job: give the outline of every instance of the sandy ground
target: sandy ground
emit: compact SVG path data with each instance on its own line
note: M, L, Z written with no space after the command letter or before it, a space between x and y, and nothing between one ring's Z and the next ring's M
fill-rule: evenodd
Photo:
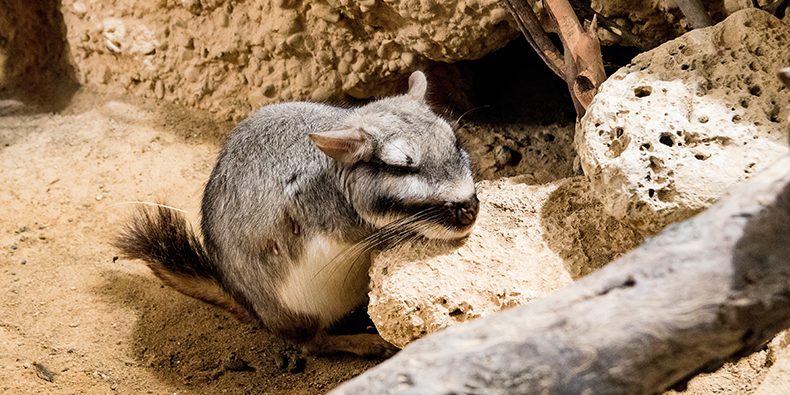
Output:
M0 394L96 394L119 393L180 394L237 393L296 394L324 393L380 362L347 356L308 358L303 372L292 373L279 367L282 344L269 334L239 323L222 311L165 288L141 262L120 259L109 243L117 233L135 201L154 201L163 197L174 206L186 209L194 222L202 188L213 166L220 139L233 125L213 123L210 117L167 105L124 98L109 98L81 91L67 109L57 114L31 114L14 102L0 102L0 296ZM787 344L784 333L763 351L692 381L686 394L787 394L790 368ZM563 154L554 160L542 153L545 168L571 170L558 164ZM559 175L535 173L536 180L544 181Z
M305 371L294 375L277 367L276 341L269 335L240 324L222 311L164 288L140 262L117 259L117 252L109 245L135 200L153 201L162 196L175 206L187 209L194 219L203 185L212 167L218 147L213 136L230 128L174 110L155 110L81 93L70 107L62 113L7 116L0 118L0 321L0 393L106 394L111 393L235 393L308 394L325 392L379 362L349 357L307 358ZM5 102L0 111L14 112L13 104Z

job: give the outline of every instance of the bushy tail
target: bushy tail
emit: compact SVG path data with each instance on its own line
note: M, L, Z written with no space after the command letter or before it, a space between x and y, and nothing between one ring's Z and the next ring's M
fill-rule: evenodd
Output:
M253 322L251 315L223 289L218 272L201 242L180 212L160 204L157 208L141 207L113 244L120 250L125 258L143 260L165 284L184 294L228 310L243 322Z

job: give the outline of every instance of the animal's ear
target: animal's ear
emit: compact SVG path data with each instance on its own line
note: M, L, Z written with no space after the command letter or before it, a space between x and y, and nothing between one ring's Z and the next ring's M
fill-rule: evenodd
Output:
M342 163L354 163L369 156L372 151L372 146L364 131L359 128L349 128L351 129L335 130L309 134L309 136L319 149L328 156Z
M426 102L425 98L427 89L427 81L425 75L420 71L414 71L409 78L409 89L407 94L412 98L422 103Z

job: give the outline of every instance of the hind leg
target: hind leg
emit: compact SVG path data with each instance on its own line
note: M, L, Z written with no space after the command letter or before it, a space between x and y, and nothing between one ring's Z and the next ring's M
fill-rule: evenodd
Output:
M365 333L350 335L333 335L322 332L310 341L301 345L301 352L312 355L326 355L342 353L349 353L366 357L379 357L386 358L391 356L398 352L399 348L386 341L379 334L369 334Z

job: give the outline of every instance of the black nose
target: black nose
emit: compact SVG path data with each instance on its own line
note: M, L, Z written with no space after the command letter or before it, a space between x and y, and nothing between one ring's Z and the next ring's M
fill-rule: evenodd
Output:
M472 198L464 202L456 203L454 208L457 221L463 226L468 226L474 223L479 210L479 201L475 194Z

